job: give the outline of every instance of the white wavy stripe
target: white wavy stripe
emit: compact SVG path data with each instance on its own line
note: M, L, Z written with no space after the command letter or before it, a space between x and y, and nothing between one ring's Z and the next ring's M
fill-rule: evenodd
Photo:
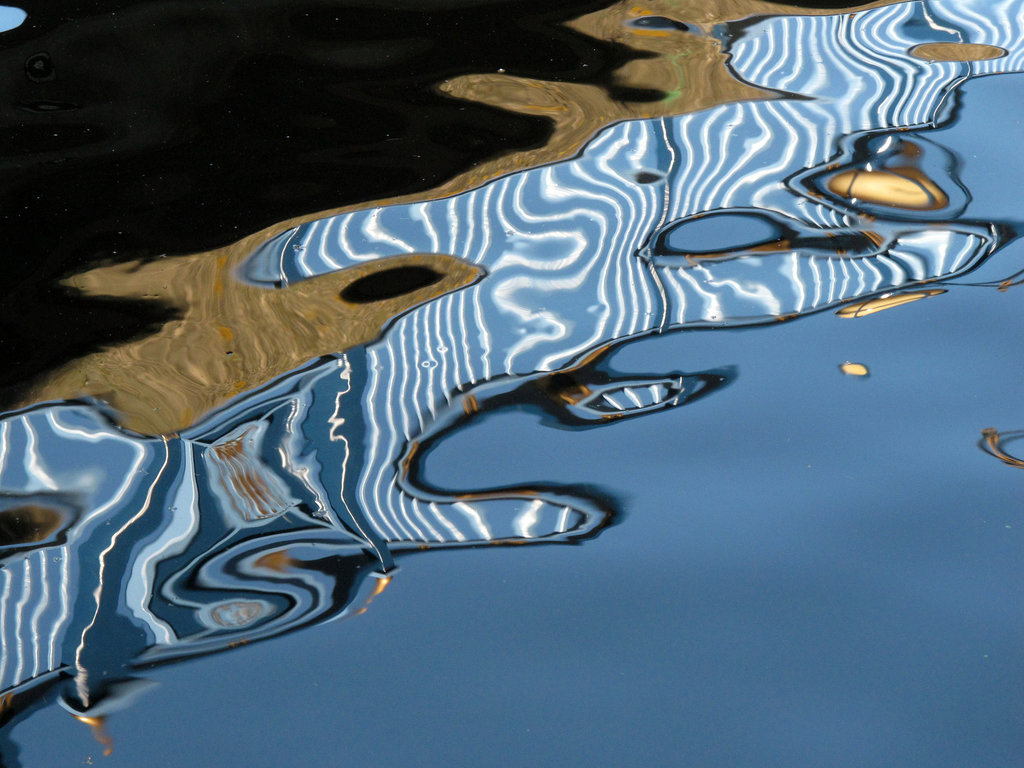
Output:
M707 265L701 263L690 269L663 267L658 269L669 297L671 324L676 325L732 325L744 321L765 321L776 317L823 309L859 297L924 281L958 274L990 250L991 242L973 233L920 232L900 240L883 255L865 258L806 256L794 252ZM777 263L779 270L770 270Z
M633 121L613 126L596 136L580 158L509 176L448 200L349 214L307 228L303 233L307 254L326 254L322 263L304 262L307 274L395 253L438 248L490 270L479 285L401 318L373 351L368 398L370 461L361 479L359 496L385 538L423 536L426 514L394 488L395 453L450 401L450 393L492 376L491 358L499 372L519 373L554 369L604 341L642 332L661 323L667 308L669 323L726 324L818 309L860 296L961 270L986 247L970 234L945 237L905 236L886 257L863 260L773 256L776 269L757 268L758 259L686 270L658 269L670 306L665 308L652 273L634 255L649 233L665 221L739 205L776 209L823 227L841 227L847 217L813 200L795 197L781 180L794 171L825 164L837 152L836 139L852 131L925 125L934 119L946 95L969 71L1006 71L1020 52L998 61L970 64L922 61L908 54L922 33L910 25L929 18L922 3L906 3L849 15L767 18L751 26L729 49L731 67L753 84L815 97L813 101L773 101L733 104L667 121ZM957 20L972 41L1014 47L1006 27L970 13ZM665 156L672 160L664 183L637 184L632 174L638 169L662 169ZM995 10L1004 15L1021 5L1004 1ZM940 41L951 36L937 20L933 25Z
M66 552L59 550L33 552L0 571L0 588L4 597L3 610L0 610L0 694L61 667L60 652L70 618L66 599L61 598L61 591L67 581Z
M384 338L368 349L368 385L361 397L367 433L355 498L371 526L390 544L464 543L565 532L571 524L572 508L544 499L445 500L412 498L397 487L396 464L409 442L424 432L470 385L504 375L557 369L603 343L669 325L738 324L820 309L881 291L960 273L986 251L990 243L971 233L928 231L905 235L883 256L861 259L783 254L677 268L653 267L636 255L652 231L672 220L729 207L766 207L826 228L845 224L844 215L788 189L781 179L834 158L838 138L852 131L927 125L935 119L949 91L965 77L1023 69L1021 0L971 4L966 1L897 4L848 16L775 18L755 22L730 48L731 66L752 84L809 95L813 101L765 101L729 105L669 120L628 121L607 128L576 159L508 176L449 199L345 214L306 225L266 243L254 260L252 278L294 280L401 253L444 251L489 269L479 284L440 298L395 321ZM0 568L0 691L57 668L70 624L75 583L87 583L98 566L78 549L86 539L96 552L115 541L97 531L105 515L121 515L110 530L135 513L129 508L153 454L152 447L90 422L80 407L23 415L0 424L0 488L22 492L72 491L85 495L89 512L71 530L67 544L11 559ZM129 588L133 612L156 636L170 642L174 630L151 614L143 598L152 585L157 561L178 551L196 528L192 512L176 517L141 549ZM909 22L924 18L937 37L1003 46L1010 54L994 61L961 64L919 61L907 52L924 40ZM287 469L324 503L337 494L313 476L345 468L316 468L293 452ZM128 471L114 478L96 471L81 455L97 456ZM643 168L665 171L664 181L639 184L634 174ZM83 469L61 474L70 449ZM289 416L296 424L308 417L308 401Z
M361 214L342 217L342 229L379 236L376 242L350 243L348 256L389 255L388 246L398 242L411 249L449 245L452 253L491 270L482 285L399 320L380 346L388 348L389 366L375 365L370 377L388 379L374 390L386 405L368 404L372 420L409 440L424 423L395 425L392 413L433 414L448 403L448 393L480 379L461 370L462 356L452 354L428 373L400 364L422 358L421 350L438 344L449 349L456 327L467 349L482 341L478 354L465 355L465 365L497 354L505 359L498 369L508 373L553 369L600 342L649 329L642 317L660 316L656 286L632 254L659 221L742 204L788 210L823 226L837 226L843 216L810 200L797 200L780 180L787 171L820 165L832 157L840 130L870 126L866 114L905 126L930 121L947 87L959 78L962 65L929 65L907 56L864 97L853 92L853 103L776 101L732 105L673 120L664 140L665 121L622 123L603 132L579 159L508 177L461 197L459 206L451 200L420 204L412 217L400 207L372 212L374 228L353 223ZM762 283L717 268L693 271L702 278L659 269L670 292L671 322L726 323L807 311L880 290L947 273L948 249L958 270L981 251L978 243L934 241L924 256L904 242L888 257L865 261L779 258L789 269ZM387 460L404 441L395 439L369 468L361 485L361 499L392 520L380 528L385 536L415 536L412 512L402 509ZM819 58L878 68L901 44L890 44L852 58L841 43L836 19L827 19L812 52ZM657 166L657 150L676 159L663 188L635 183L626 169ZM490 222L491 236L481 248L468 248L460 240L455 209L464 221ZM911 9L895 6L855 27L867 36L907 20ZM441 239L435 225L419 233L415 225L435 220L430 210L443 206L451 236ZM558 293L573 296L570 315L550 309ZM580 316L578 295L592 296L597 308L592 316ZM596 252L592 243L601 243L601 256L580 264L585 254ZM899 84L916 80L923 87L900 90ZM805 39L816 22L803 19ZM311 227L303 236L314 241L320 231ZM448 328L436 327L442 316L448 317ZM781 42L770 50L791 50Z
M24 460L18 465L9 462L0 473L0 487L8 492L45 494L54 490L78 494L82 500L82 514L67 531L64 545L46 547L8 558L0 568L4 588L0 611L0 693L62 666L61 646L72 622L76 588L83 572L95 571L91 558L80 553L84 546L110 540L105 527L114 508L122 518L128 511L127 499L134 496L146 478L141 471L153 454L152 446L145 441L131 440L109 428L102 418L85 407L72 405L31 411L5 422L4 434L23 435ZM125 473L111 473L100 468L106 459L123 468Z
M179 474L182 479L164 512L165 523L141 545L137 556L133 561L131 571L126 581L125 601L132 614L149 630L152 641L158 643L168 643L176 636L172 627L153 613L149 604L156 591L156 570L159 563L183 552L199 527L199 509L192 451L187 449L183 454L184 466Z
M729 46L730 65L739 76L755 86L786 91L842 105L840 130L844 133L868 129L878 125L922 125L934 120L949 88L966 76L1021 70L1023 20L1019 0L1012 0L973 8L960 2L917 2L897 4L854 14L817 17L771 17L758 22ZM909 53L918 44L935 41L980 43L1005 48L1009 56L987 61L962 63L920 60ZM930 26L934 33L930 38L921 27Z

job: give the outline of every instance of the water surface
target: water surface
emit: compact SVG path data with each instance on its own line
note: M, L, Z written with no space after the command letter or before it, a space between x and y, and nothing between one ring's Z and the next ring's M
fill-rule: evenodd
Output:
M143 251L67 256L64 280L34 279L84 305L133 306L153 323L104 345L100 326L83 326L79 353L25 365L0 425L2 754L5 764L274 765L284 760L493 765L1015 765L1021 752L1020 482L1019 334L1015 331L1022 219L1013 193L1024 76L1020 3L923 0L844 10L722 2L719 7L581 7L548 38L572 52L559 74L487 61L423 77L444 109L497 104L548 132L543 146L486 161L447 185L323 199L291 199L271 226L215 251L223 236L197 226L194 252L150 258L162 246L156 230ZM591 83L581 41L609 58ZM440 10L418 11L449 32L455 23Z

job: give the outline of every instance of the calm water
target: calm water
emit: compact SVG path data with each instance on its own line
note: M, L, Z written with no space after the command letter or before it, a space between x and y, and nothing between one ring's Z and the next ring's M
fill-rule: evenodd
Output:
M0 384L0 752L2 765L371 765L1015 766L1024 764L1024 580L1022 333L1017 330L1024 269L1017 181L1024 173L1024 0L948 0L797 7L758 1L538 4L268 2L245 7L139 2L80 8L0 8L0 53L9 64L4 219L13 273L1 316L6 366Z

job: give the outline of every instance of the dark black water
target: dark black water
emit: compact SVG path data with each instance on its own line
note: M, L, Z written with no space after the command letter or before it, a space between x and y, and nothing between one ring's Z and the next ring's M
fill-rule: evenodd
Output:
M612 72L636 54L627 48L573 32L561 23L602 7L600 2L395 3L293 2L176 2L124 1L70 3L43 1L22 4L28 18L3 36L1 52L5 77L4 155L0 165L2 220L11 278L0 315L6 369L0 385L11 390L76 354L144 332L169 314L158 306L83 299L53 285L55 279L98 259L124 260L198 251L222 245L288 217L347 204L425 190L495 154L544 143L551 131L547 120L447 98L436 89L443 79L501 67L510 74L613 88ZM44 61L45 75L33 76L32 61Z
M1024 90L1019 0L898 3L808 15L793 7L603 8L599 2L554 10L526 2L394 7L211 4L201 14L170 2L27 10L25 23L0 36L24 88L67 83L48 97L62 132L103 122L103 140L19 147L35 120L13 110L9 188L27 200L43 193L68 215L46 216L42 199L6 210L14 258L7 381L12 410L0 421L0 753L5 765L270 765L340 761L415 765L1017 766L1022 752L1023 421L1017 396L1024 364L1016 321L1023 221L1014 194ZM608 123L575 155L479 181L448 194L355 207L329 217L288 218L361 201L421 193L501 152L555 143L561 124L445 96L437 84L475 72L529 78L540 105L565 84L583 83L654 118L608 113ZM673 52L720 44L726 75L764 96L714 94L720 105L686 110L684 88L674 115L651 106L667 102L670 88L620 73L637 62L685 61ZM561 23L600 10L599 37ZM76 52L84 77L77 89L56 51ZM114 50L134 66L111 67Z

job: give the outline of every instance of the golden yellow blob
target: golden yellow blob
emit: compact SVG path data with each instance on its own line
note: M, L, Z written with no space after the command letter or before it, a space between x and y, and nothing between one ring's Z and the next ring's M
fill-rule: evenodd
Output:
M368 599L368 602L383 593L386 587L391 583L392 579L390 576L383 576L378 579L378 581Z
M103 716L94 717L74 715L75 719L89 726L95 739L103 748L103 755L110 756L113 752L113 741L106 728L106 718Z
M944 289L933 289L918 291L884 295L877 298L844 306L835 313L841 318L854 318L861 317L933 296L945 293Z
M1003 446L1003 442L1010 442L1020 438L1023 434L1019 431L1002 433L994 428L986 428L981 430L986 452L998 458L1008 465L1020 468L1024 468L1024 461L1006 452Z
M258 567L265 568L281 573L285 573L295 565L296 561L292 559L287 549L268 552L256 559L254 564Z
M127 298L156 297L165 305L176 308L179 316L153 334L73 360L38 383L27 393L25 403L90 396L105 400L117 411L123 427L145 434L174 434L231 398L324 355L337 354L375 339L391 319L440 296L473 284L483 276L483 270L456 257L443 254L405 254L357 265L276 289L247 283L237 272L256 245L249 238L222 250L218 256L200 254L97 267L67 279L67 285L85 295ZM397 295L356 304L341 300L340 295L354 283L378 273L405 268L427 270L438 275L438 280Z
M937 210L948 205L948 197L936 184L915 169L902 169L899 173L889 170L866 171L862 170L849 170L838 173L828 180L827 187L834 194L847 198L874 204L914 210Z
M929 61L960 62L993 60L1006 56L1008 52L1002 48L989 45L945 42L943 43L929 43L916 46L909 50L911 55L917 58Z
M859 363L847 362L842 363L839 367L841 372L847 375L854 376L865 377L869 375L869 369L864 365Z

